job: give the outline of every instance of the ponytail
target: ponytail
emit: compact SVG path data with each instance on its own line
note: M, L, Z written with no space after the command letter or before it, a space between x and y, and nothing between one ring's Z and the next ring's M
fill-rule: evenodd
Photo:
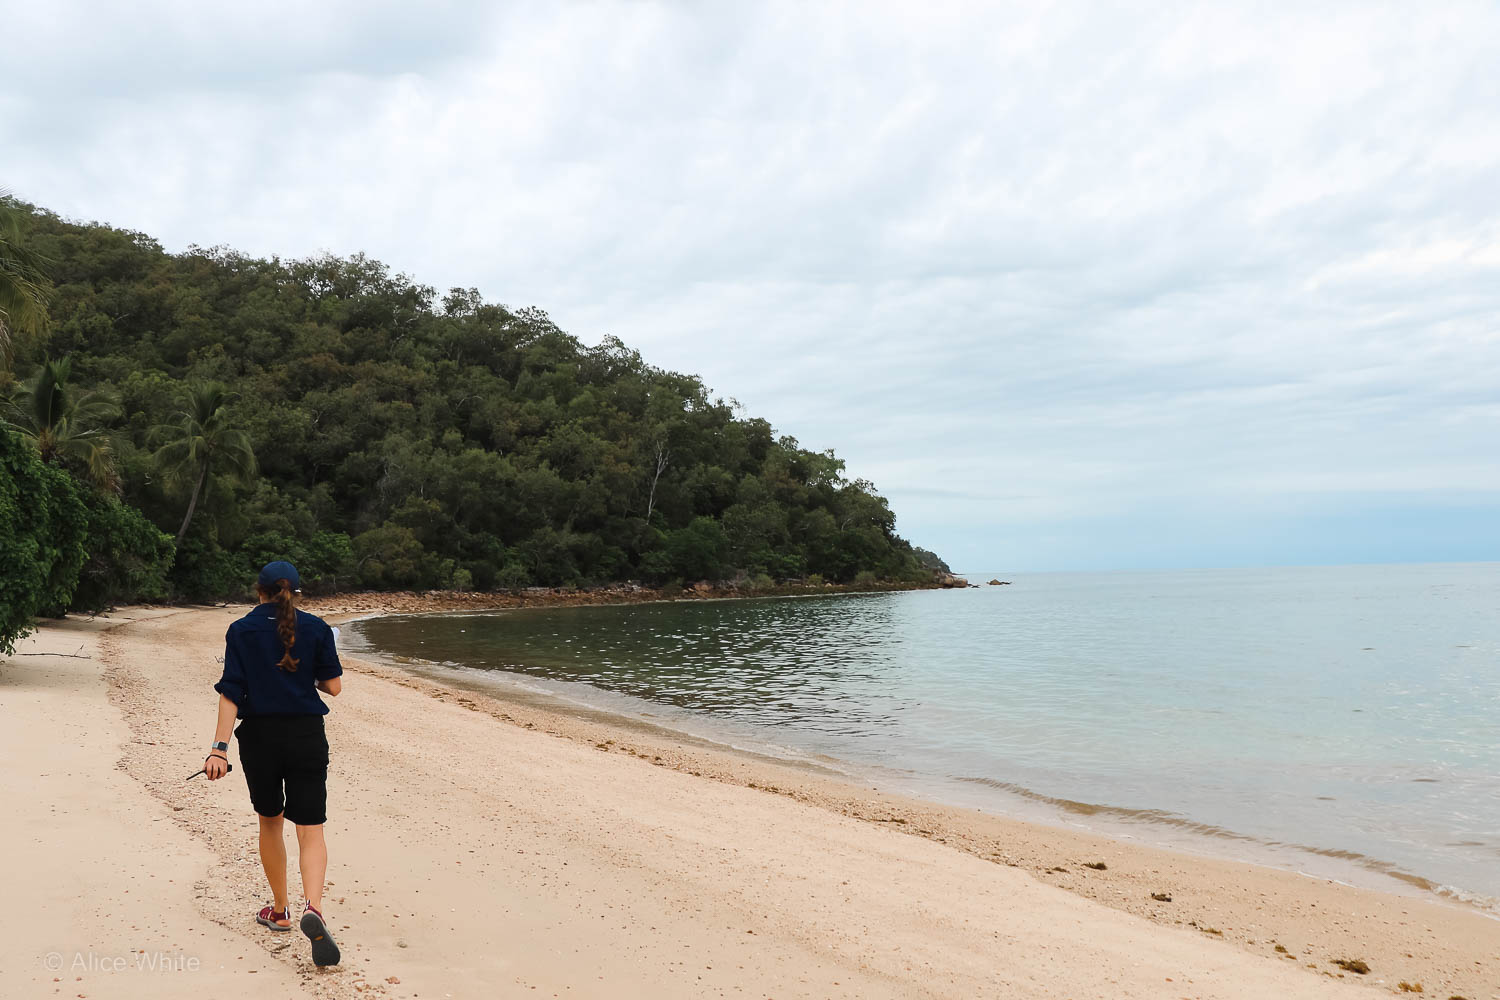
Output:
M296 612L294 606L294 597L291 585L287 578L277 580L275 591L264 588L258 588L276 604L277 614L277 634L284 648L284 653L277 666L285 672L296 672L300 660L291 656L296 637Z

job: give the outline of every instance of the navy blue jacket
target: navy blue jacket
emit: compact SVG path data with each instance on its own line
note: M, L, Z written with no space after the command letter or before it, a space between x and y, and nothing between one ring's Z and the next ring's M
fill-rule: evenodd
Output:
M331 628L320 617L297 610L296 636L291 655L299 661L298 669L291 673L276 666L284 652L277 630L276 606L264 602L230 625L227 632L223 674L214 689L238 705L238 718L276 714L327 714L328 710L315 688L315 681L339 677L342 673Z

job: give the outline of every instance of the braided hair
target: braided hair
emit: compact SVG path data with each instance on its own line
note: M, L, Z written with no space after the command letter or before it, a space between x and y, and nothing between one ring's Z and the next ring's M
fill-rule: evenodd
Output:
M277 633L285 651L277 666L287 672L296 672L300 660L291 656L296 638L296 613L294 605L294 593L289 580L284 577L276 581L275 590L257 584L257 590L272 601L277 607Z

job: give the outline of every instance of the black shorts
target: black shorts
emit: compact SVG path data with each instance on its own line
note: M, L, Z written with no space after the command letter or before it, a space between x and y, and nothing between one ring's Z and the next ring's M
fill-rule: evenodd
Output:
M321 714L252 716L242 720L235 734L239 742L240 761L255 811L262 816L273 817L284 814L287 820L298 826L320 825L326 821L326 782L329 750Z

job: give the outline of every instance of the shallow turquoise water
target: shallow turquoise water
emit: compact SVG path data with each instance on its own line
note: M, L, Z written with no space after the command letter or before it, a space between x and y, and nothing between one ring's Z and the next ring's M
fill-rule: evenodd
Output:
M530 677L547 690L777 752L835 759L914 792L1023 815L1028 804L1083 823L1212 838L1226 845L1280 845L1282 862L1346 854L1368 870L1412 873L1464 894L1500 895L1500 564L1446 565L1012 576L1013 585L973 590L515 611L480 615L403 616L359 623L359 638L390 654Z

